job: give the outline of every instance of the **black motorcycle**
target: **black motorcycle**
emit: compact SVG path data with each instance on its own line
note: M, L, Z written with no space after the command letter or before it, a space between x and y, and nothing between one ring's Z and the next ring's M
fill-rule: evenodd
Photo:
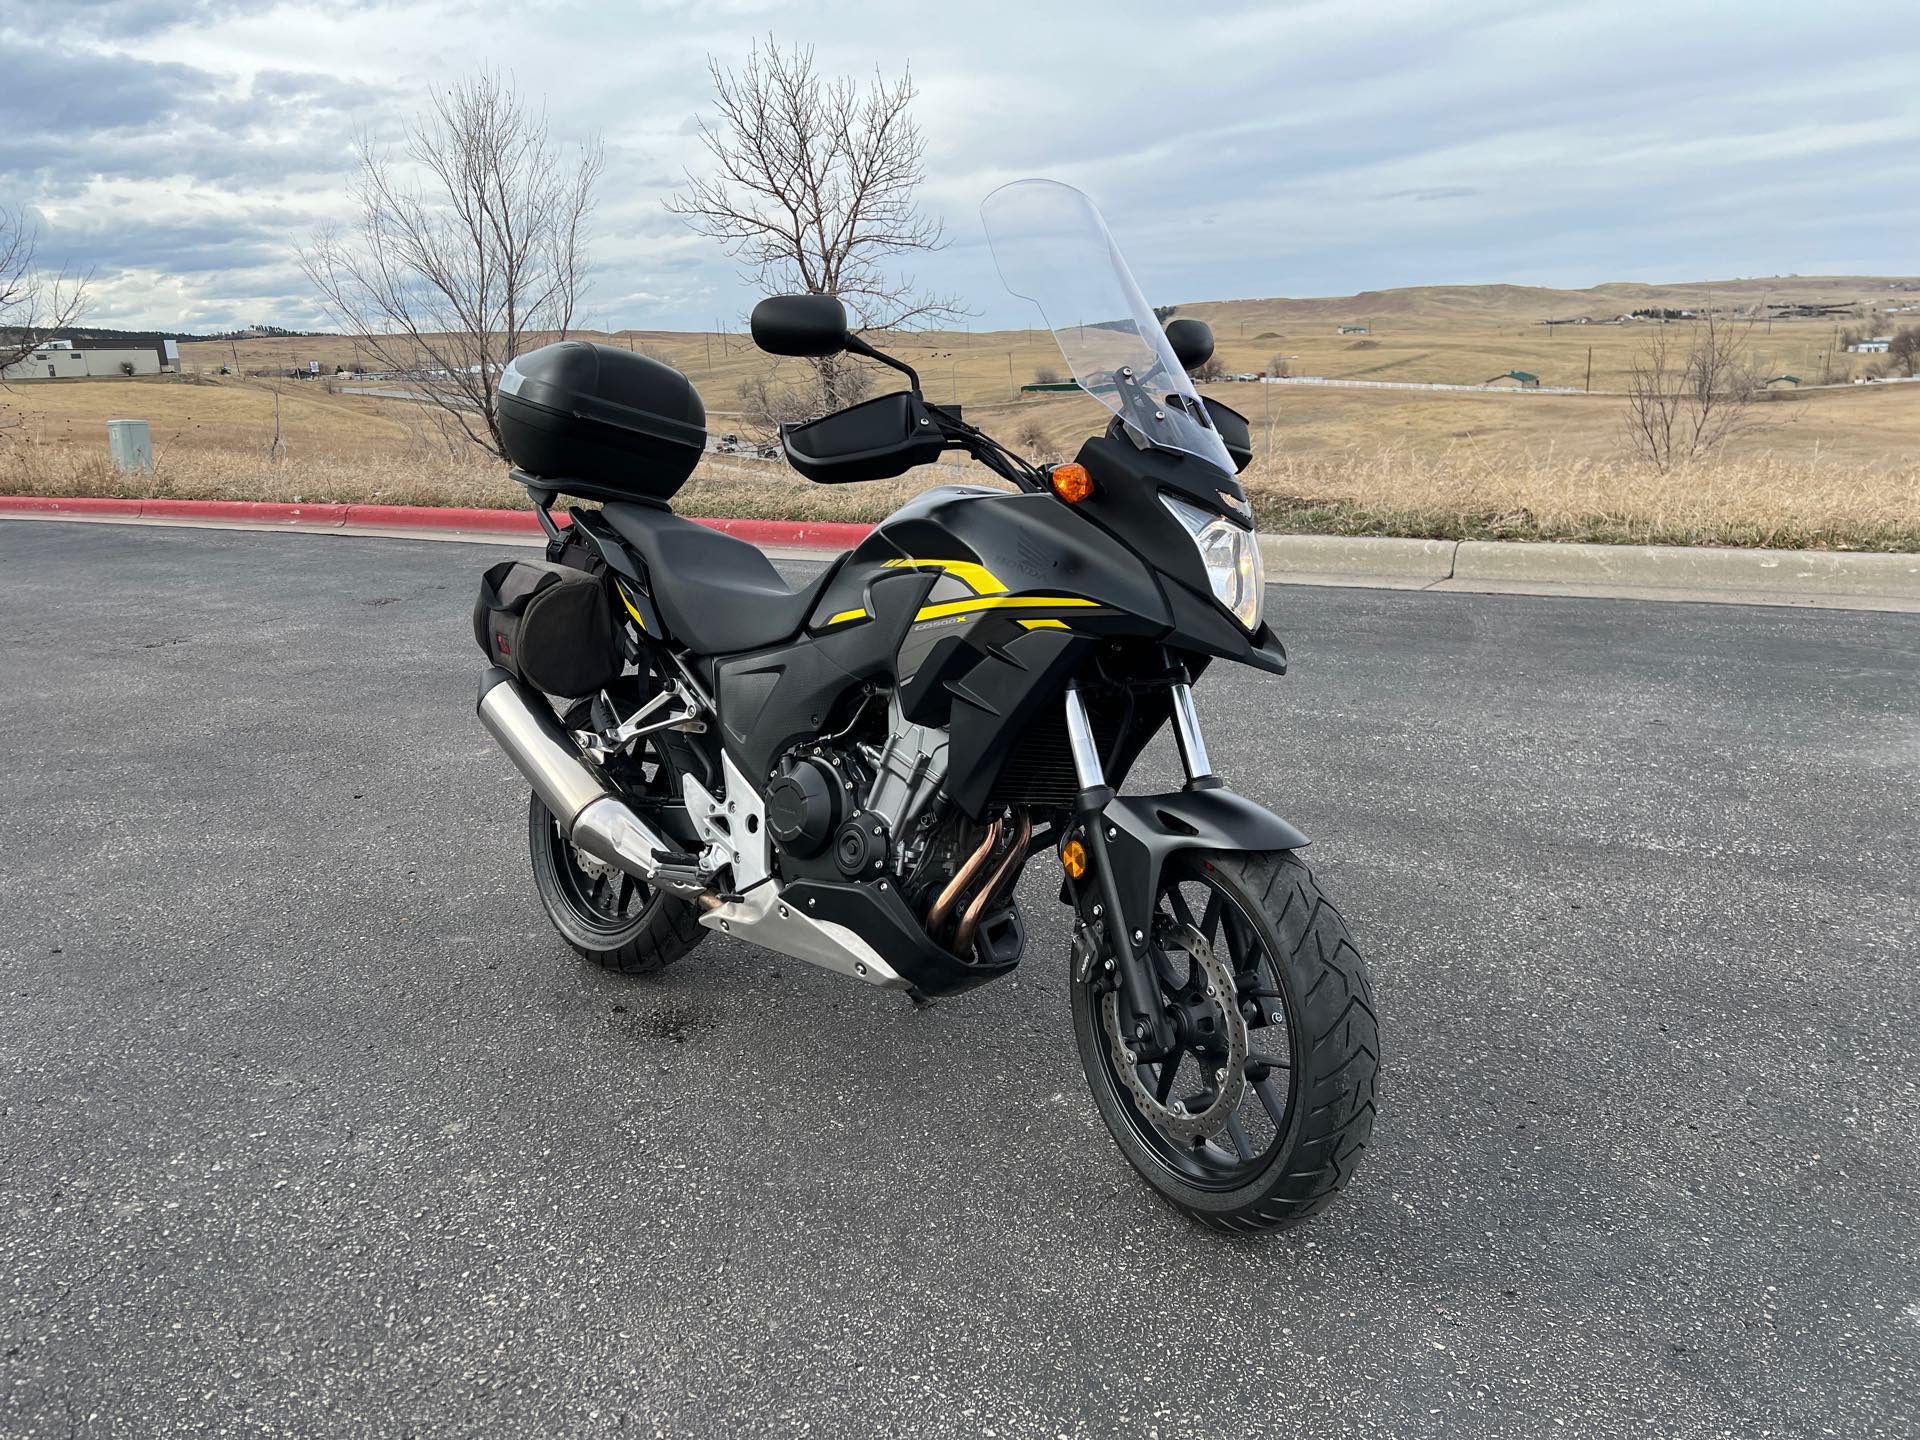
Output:
M705 450L704 408L686 376L641 354L569 340L516 358L498 387L503 437L550 535L546 562L506 561L488 570L474 616L487 656L478 715L532 786L529 833L535 882L552 922L578 953L611 970L645 974L678 960L714 930L924 1001L1010 973L1027 944L1014 886L1035 855L1049 854L1074 917L1069 961L1075 1038L1096 1106L1123 1153L1156 1190L1209 1224L1238 1231L1286 1226L1319 1211L1344 1187L1371 1135L1378 1050L1367 968L1299 853L1306 836L1224 785L1207 756L1192 689L1216 659L1284 674L1285 650L1264 620L1261 558L1239 472L1251 456L1246 420L1195 391L1186 372L1211 354L1211 333L1190 319L1159 327L1087 197L1055 182L1022 181L991 194L982 213L1002 279L1040 307L1080 385L1114 413L1070 465L1034 466L925 394L913 369L850 332L842 303L824 294L768 298L752 312L754 342L778 356L861 356L902 373L908 388L781 430L786 461L819 484L888 478L957 450L1013 486L939 485L913 499L812 580L790 585L756 547L673 513L667 504ZM1187 779L1174 792L1119 793L1144 746L1168 725ZM600 502L553 518L560 493Z

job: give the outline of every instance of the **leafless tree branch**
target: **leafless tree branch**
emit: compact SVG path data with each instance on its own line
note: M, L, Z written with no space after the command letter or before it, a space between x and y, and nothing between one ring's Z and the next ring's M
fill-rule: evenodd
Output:
M49 275L38 264L38 228L28 212L0 206L0 374L21 361L55 334L76 324L85 309L89 276L64 269Z
M826 390L815 371L810 383L798 383L798 373L788 367L771 364L753 373L739 388L738 396L744 421L741 428L755 445L772 444L778 437L779 427L785 423L802 421L819 416ZM872 371L845 365L833 376L831 397L837 409L866 398L872 386Z
M699 234L719 240L740 263L743 277L765 292L833 293L845 302L860 329L897 330L955 318L964 313L953 298L925 293L889 263L904 255L937 250L945 245L942 223L919 208L915 195L924 178L924 141L910 115L915 89L909 72L891 81L877 72L863 88L848 77L821 77L808 46L784 50L770 37L736 72L709 58L718 112L718 123L701 122L701 137L715 167L711 175L688 174L686 188L666 205ZM847 404L850 366L837 356L814 362L821 409Z
M1663 471L1710 455L1747 423L1758 386L1747 359L1753 321L1733 322L1717 314L1710 302L1694 326L1684 354L1671 343L1670 326L1660 324L1629 368L1625 429L1628 448L1644 461Z
M550 142L546 116L527 107L506 77L486 71L432 95L430 110L409 125L398 161L363 135L357 144L358 170L350 189L360 214L353 231L322 230L301 253L301 264L335 322L364 345L376 367L391 372L435 404L466 439L504 456L497 420L495 387L506 364L525 350L569 334L589 276L586 246L604 150L594 137L569 158Z

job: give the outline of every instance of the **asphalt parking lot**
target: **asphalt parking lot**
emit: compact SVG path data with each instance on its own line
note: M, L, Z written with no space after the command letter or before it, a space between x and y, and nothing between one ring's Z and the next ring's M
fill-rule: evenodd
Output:
M1216 768L1316 837L1310 856L1374 963L1385 1057L1375 1149L1342 1203L1307 1229L1251 1242L1199 1231L1137 1184L1093 1115L1070 1044L1062 922L1038 873L1024 883L1031 951L1016 980L926 1009L717 937L660 980L616 981L584 967L547 928L527 875L523 787L474 720L469 601L488 547L358 538L0 521L0 847L0 1435L1913 1436L1920 1396L1920 941L1914 855L1920 764L1920 616L1276 586L1268 606L1296 658L1287 680L1216 670L1198 695Z

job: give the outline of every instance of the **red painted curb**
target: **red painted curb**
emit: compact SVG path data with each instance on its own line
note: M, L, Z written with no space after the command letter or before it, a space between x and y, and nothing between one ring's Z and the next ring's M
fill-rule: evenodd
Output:
M537 532L541 529L537 516L531 511L400 505L352 505L346 507L346 523L387 528L440 530L471 530L509 533Z
M138 517L143 502L135 499L74 497L0 496L0 512L33 513L63 513L122 518Z
M340 504L180 500L155 498L141 501L139 514L143 518L166 518L211 521L339 526L346 522L348 507Z
M108 518L149 518L320 527L362 526L403 530L454 531L505 534L536 533L542 528L532 511L401 505L321 504L208 500L19 496L0 496L0 513L72 514ZM758 545L837 550L851 549L874 527L861 523L691 517L699 523Z

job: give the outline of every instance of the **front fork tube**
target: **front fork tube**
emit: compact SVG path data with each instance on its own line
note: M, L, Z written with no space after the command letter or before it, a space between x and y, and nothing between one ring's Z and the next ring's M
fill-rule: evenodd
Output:
M1116 793L1107 782L1085 704L1076 681L1068 683L1065 696L1066 728L1079 791L1075 808L1102 904L1109 952L1117 963L1121 985L1136 1017L1142 1050L1164 1054L1174 1047L1175 1036L1160 986L1152 975L1149 949L1153 938L1144 926L1130 927L1127 917L1135 909L1123 903L1108 849L1109 834L1103 812ZM1215 784L1194 709L1190 687L1183 679L1173 687L1172 705L1177 745L1190 785ZM1154 897L1147 896L1138 911L1149 922Z

